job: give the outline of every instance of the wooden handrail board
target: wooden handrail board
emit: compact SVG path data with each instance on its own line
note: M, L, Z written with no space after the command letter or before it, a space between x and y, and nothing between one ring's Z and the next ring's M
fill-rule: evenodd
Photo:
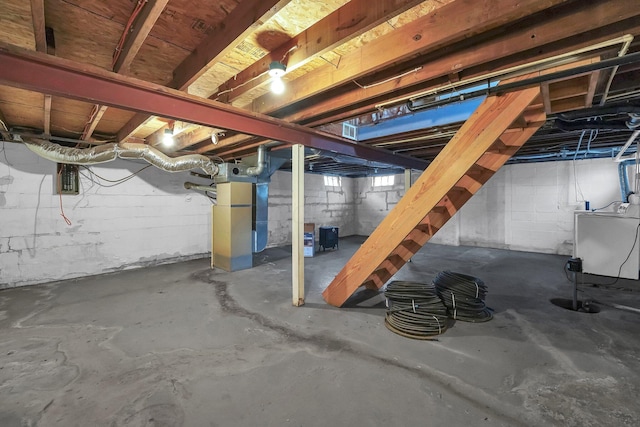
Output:
M486 98L426 170L337 275L323 293L323 297L329 304L340 306L362 285L371 288L383 286L432 236L509 158L506 153L514 152L538 127L530 124L529 115L519 123L520 128L506 135L505 131L520 117L528 106L539 96L539 88L529 88L524 90ZM492 148L505 151L505 154L486 152Z

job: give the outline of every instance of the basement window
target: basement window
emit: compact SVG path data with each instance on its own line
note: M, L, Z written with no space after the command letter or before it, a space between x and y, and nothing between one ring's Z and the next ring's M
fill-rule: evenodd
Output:
M325 186L341 187L341 177L335 176L324 176L324 182Z
M375 187L389 186L393 186L394 184L394 180L395 176L393 175L388 175L386 176L377 176L373 177L372 184Z
M66 194L75 195L79 194L79 166L72 164L64 164L58 163L57 166L56 194Z

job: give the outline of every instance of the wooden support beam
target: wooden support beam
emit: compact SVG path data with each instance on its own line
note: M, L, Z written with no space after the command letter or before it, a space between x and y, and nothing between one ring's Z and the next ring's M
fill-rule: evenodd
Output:
M241 143L245 143L253 139L252 137L247 135L241 134L235 134L237 135L228 136L218 141L218 144L208 144L195 151L198 153L203 153L214 150L220 150L224 148L236 145Z
M295 144L292 148L292 254L292 302L294 306L299 306L304 305L305 292L304 285L304 157L304 146L300 144Z
M216 93L209 98L226 102L230 102L247 92L268 83L270 79L267 74L271 61L281 61L286 65L287 73L295 70L336 47L418 4L424 0L378 0L374 2L367 0L352 0L271 52L221 85ZM218 93L225 93L218 98Z
M209 127L203 127L184 122L177 121L168 121L167 125L161 127L146 138L146 144L155 147L162 145L161 151L168 153L176 152L191 144L194 139L210 139L213 129ZM167 147L164 143L165 129L172 129L174 144Z
M562 54L616 37L628 32L636 33L640 30L637 19L640 15L623 0L613 0L606 3L585 2L571 5L573 13L568 13L569 6L562 6L563 13L547 15L546 19L529 20L516 29L446 55L428 60L421 69L411 74L365 89L354 86L351 90L347 85L340 95L324 99L314 99L312 105L301 108L296 108L282 117L291 122L314 126L337 120L343 119L374 110L374 103L379 101L382 97L400 94L404 96L416 95L425 89L424 82L432 82L432 87L441 85L445 82L439 80L451 74L452 63L460 74L464 72L466 78L481 75L488 71L481 67L486 62L503 61L529 52L528 59L513 59L513 63L502 65L507 67ZM280 105L273 104L272 108L265 105L260 111L271 114L290 104L287 100ZM549 49L558 40L571 40L559 48ZM357 108L348 108L346 112L327 115L332 111L338 111L354 104L362 106ZM313 77L313 73L306 73L304 80L308 83ZM202 147L201 153L213 150L215 147ZM332 73L330 66L325 71L328 75ZM625 19L621 25L619 19ZM239 138L235 143L242 142ZM297 98L290 102L297 102Z
M51 135L51 116L52 100L52 96L48 95L44 95L44 110L43 131L44 135Z
M125 27L123 36L125 41L120 52L118 52L117 58L113 65L113 71L117 73L128 74L130 65L140 49L157 20L166 6L169 0L148 0L130 29ZM108 107L103 105L96 104L93 109L90 118L83 131L81 140L89 140L106 111Z
M181 90L186 91L190 85L212 67L215 62L235 47L260 25L281 10L291 0L246 0L235 7L225 20L225 25L217 26L207 37L204 41L199 44L193 52L179 64L173 72L173 79L167 86ZM131 136L150 119L148 114L136 114L118 132L118 141L123 141Z
M208 127L195 127L177 135L174 147L173 146L172 151L178 151L193 145L200 142L204 140L211 140L213 132L219 132L219 130Z
M600 75L602 74L601 71L594 71L590 76L588 88L585 101L585 105L587 108L593 106L593 101L598 83Z
M45 22L44 4L44 0L30 0L31 6L31 10L34 34L36 51L47 53L46 27Z
M80 139L84 141L89 141L94 131L108 107L103 105L96 104L93 108L88 121L86 124Z
M145 41L160 15L166 6L169 0L147 0L140 13L130 29L125 28L125 31L131 31L125 35L125 41L121 51L113 65L113 71L119 73L128 74L130 65Z
M47 53L47 43L45 17L44 6L44 0L30 0L34 35L36 50L39 52ZM51 119L51 111L52 97L49 95L44 95L43 106L43 133L46 135L50 135Z
M508 32L447 55L425 61L423 68L411 74L366 89L345 87L341 94L327 99L318 99L309 107L298 109L294 112L283 117L290 121L314 126L374 110L374 106L365 104L379 102L380 97L390 97L384 101L402 100L431 88L423 83L430 81L436 86L444 85L453 65L460 72L464 72L466 78L484 74L488 71L482 64L500 61L504 62L503 68L525 63L562 54L629 33L637 33L640 29L638 20L640 13L637 9L629 8L626 0L612 0L605 3L599 2L589 2L571 3L575 13L550 14L547 19L528 23ZM265 102L261 104L260 97L254 103L255 111L277 111L289 103L284 102L280 105ZM316 117L327 117L329 112L338 110L346 105L363 105L357 109L350 109L347 113L330 115L326 120L317 120ZM571 43L556 48L552 45L561 40L571 40ZM312 78L311 72L305 78ZM520 59L517 55L526 55ZM419 89L416 83L421 83Z
M174 77L168 86L180 90L186 90L188 86L210 69L217 60L231 51L252 32L282 9L291 0L244 0L237 5L225 19L224 24L216 27L207 37L174 71Z
M435 206L446 209L446 215L457 208L446 197L454 187L467 188L473 195L488 178L494 169L474 165L504 132L539 95L539 88L532 88L486 99L465 123L421 176L345 266L323 293L323 297L330 305L341 306L356 289L366 282L375 281L370 275L392 255L417 225L422 224ZM535 131L534 127L525 129L522 133ZM440 216L444 220L444 215L435 212L434 216Z
M154 117L149 115L148 113L136 113L117 133L117 141L120 142L124 141L131 137L143 126L150 122Z
M134 111L149 113L170 119L217 128L223 127L241 133L253 134L265 138L309 147L399 166L404 168L423 169L429 164L421 159L395 154L386 150L353 143L352 141L317 131L270 117L248 112L238 108L187 94L151 83L124 76L84 64L36 53L11 45L0 43L0 84L84 101L91 100L102 104Z
M286 105L306 99L329 89L337 87L383 68L413 57L427 53L498 27L503 24L517 20L563 2L565 0L456 0L383 36L373 40L354 52L342 56L337 67L329 64L306 73L303 79L299 79L289 82L287 92L281 95L266 94L253 101L251 111L269 114ZM458 71L456 62L452 71L452 61L447 61L447 75L454 71ZM408 78L418 82L414 75L409 74ZM459 13L462 9L468 13Z

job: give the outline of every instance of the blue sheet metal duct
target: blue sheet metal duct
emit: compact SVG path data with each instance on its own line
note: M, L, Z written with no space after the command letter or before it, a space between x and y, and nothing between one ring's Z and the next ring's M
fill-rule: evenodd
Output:
M623 161L618 164L618 170L620 182L621 198L624 203L628 202L628 196L631 192L630 187L628 175L627 166L631 165L635 165L635 159L628 159Z
M384 137L389 135L466 121L484 100L486 96L477 96L480 91L489 89L498 85L499 81L495 80L488 85L476 85L471 87L454 89L450 92L434 96L430 100L426 98L409 102L425 102L426 107L419 107L420 111L395 118L382 121L376 124L358 127L357 134L357 141L363 141L375 138ZM428 102L445 103L447 104L432 107L428 107ZM469 94L473 94L474 98L464 99ZM461 99L457 103L455 99Z
M432 109L429 109L391 119L385 120L377 124L362 126L357 128L357 141L363 141L375 138L383 137L395 134L465 121L477 108L484 101L485 97L480 97L472 99L454 103Z

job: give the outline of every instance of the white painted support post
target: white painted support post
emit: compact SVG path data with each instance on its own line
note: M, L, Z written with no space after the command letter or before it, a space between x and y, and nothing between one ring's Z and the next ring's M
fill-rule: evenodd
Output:
M405 169L404 172L404 187L406 193L412 185L411 179L412 181L412 176L411 174L412 170L410 169Z
M304 157L304 145L297 144L292 147L292 252L292 302L294 306L300 306L304 304Z

